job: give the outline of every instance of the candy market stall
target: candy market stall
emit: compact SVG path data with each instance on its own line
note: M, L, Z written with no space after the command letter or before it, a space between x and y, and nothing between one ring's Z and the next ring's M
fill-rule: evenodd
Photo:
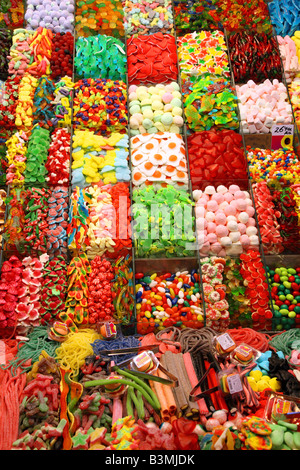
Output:
M293 450L300 450L300 263L299 63L300 10L296 2L223 0L96 1L92 0L30 0L23 2L9 0L0 2L0 241L0 450L108 450L112 451Z

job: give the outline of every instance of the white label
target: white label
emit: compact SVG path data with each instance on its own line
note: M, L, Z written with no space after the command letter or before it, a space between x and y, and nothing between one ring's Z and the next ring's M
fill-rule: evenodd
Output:
M290 124L277 124L273 126L272 127L272 134L273 136L280 135L293 135L294 129L294 125Z
M228 333L225 333L217 337L217 341L220 345L223 350L225 351L235 345L235 343L231 337Z
M240 377L238 374L232 374L234 375L227 376L227 383L230 394L234 394L243 391L243 388Z

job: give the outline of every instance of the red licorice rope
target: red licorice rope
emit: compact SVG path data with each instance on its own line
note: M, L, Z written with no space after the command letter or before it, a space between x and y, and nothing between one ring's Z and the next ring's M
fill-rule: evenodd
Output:
M14 441L17 439L19 430L19 410L22 392L26 384L26 374L21 373L21 369L17 370L16 374L12 376L10 369L0 368L0 418L0 450L10 450ZM17 341L7 340L2 342L1 346L5 346L5 351L2 351L1 360L4 367L8 365L10 361L14 358L17 353Z
M266 352L269 348L269 342L270 338L269 336L258 331L253 330L250 328L238 328L234 329L230 329L228 332L237 345L242 343L246 343L247 345L251 346L261 352Z

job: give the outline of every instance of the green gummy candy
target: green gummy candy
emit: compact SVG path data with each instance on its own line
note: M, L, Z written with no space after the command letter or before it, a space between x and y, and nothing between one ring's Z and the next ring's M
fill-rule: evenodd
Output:
M282 420L278 420L278 424L283 426L291 430L296 431L297 431L298 427L297 424L292 423L283 421Z

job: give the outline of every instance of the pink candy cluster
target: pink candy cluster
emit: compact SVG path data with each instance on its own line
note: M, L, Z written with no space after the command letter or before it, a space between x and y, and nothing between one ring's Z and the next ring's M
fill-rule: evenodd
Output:
M258 231L256 225L256 221L254 217L255 211L251 197L248 191L241 190L238 185L232 184L228 188L223 185L215 187L211 185L207 186L204 190L197 190L193 191L193 195L195 202L195 209L197 233L200 255L214 254L219 256L232 255L239 255L245 250L249 248L253 249L258 248L259 242Z
M299 60L297 54L297 48L295 43L292 38L287 35L285 37L277 36L279 47L281 57L285 74L285 78L287 83L291 83L297 73L300 72L300 67Z
M292 112L292 108L289 102L286 86L281 82L276 79L272 81L268 79L258 85L250 79L246 84L236 87L237 96L239 101L239 108L241 120L241 126L244 133L249 134L266 134L270 133L273 125L278 124L291 124L293 121Z

